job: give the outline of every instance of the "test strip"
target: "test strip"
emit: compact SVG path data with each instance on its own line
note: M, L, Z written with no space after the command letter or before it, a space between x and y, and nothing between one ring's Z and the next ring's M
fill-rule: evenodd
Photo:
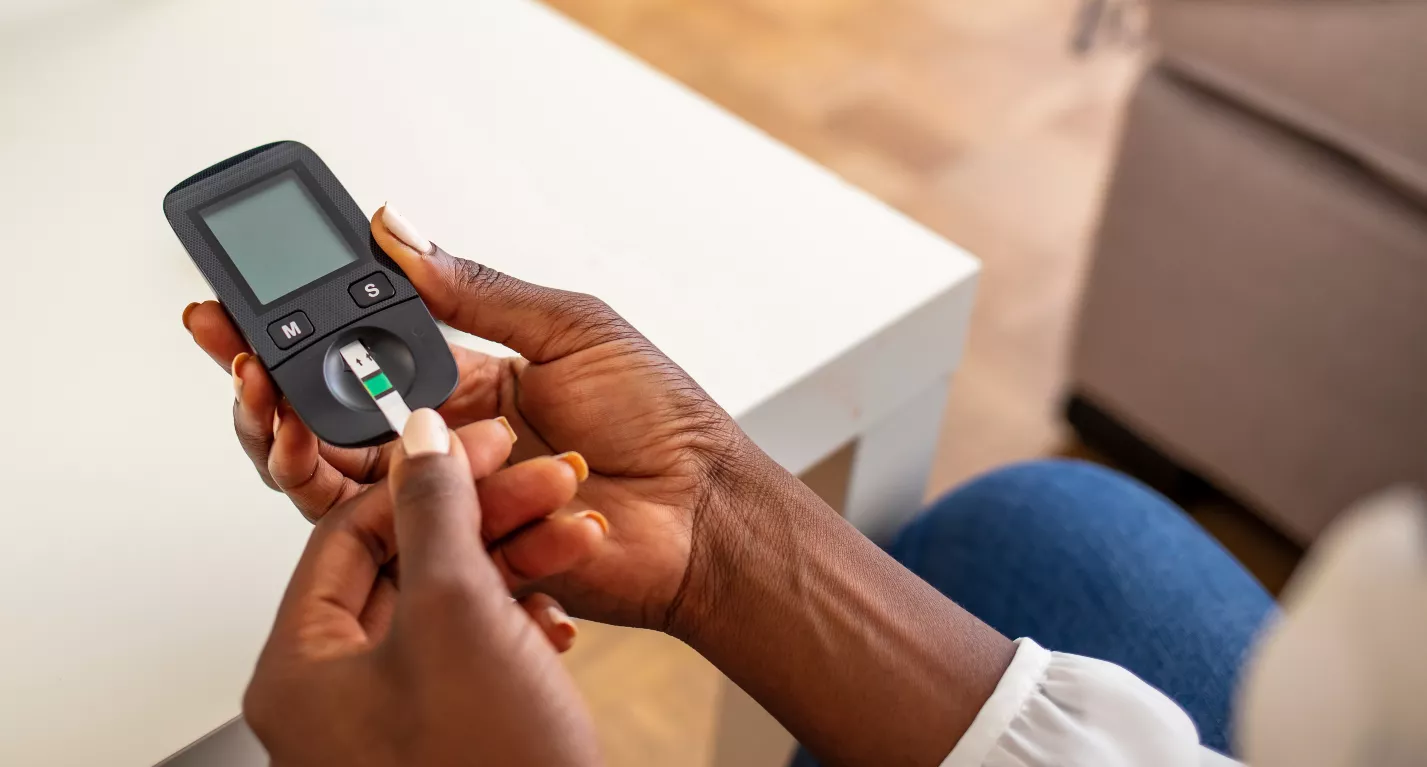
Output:
M370 354L369 350L359 341L355 341L341 347L339 351L348 367L360 381L388 422L394 432L401 436L411 411L400 394Z

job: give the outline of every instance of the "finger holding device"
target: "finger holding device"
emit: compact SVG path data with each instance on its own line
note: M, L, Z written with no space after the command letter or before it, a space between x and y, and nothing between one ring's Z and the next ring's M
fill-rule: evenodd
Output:
M371 239L367 217L320 158L304 144L287 141L260 146L213 165L175 186L165 197L164 210L170 224L224 308L295 411L319 438L333 445L353 447L382 443L400 433L412 409L439 407L458 383L456 362L430 314L401 269Z

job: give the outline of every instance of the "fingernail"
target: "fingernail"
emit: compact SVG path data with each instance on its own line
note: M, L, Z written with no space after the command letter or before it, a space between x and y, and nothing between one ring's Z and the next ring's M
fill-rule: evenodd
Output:
M237 401L241 402L244 383L240 373L241 367L251 355L245 352L235 356L230 366L232 375L235 398Z
M182 316L182 323L185 329L191 331L189 324L189 320L191 312L200 305L198 302L192 302L187 305L183 311Z
M402 434L402 442L407 455L411 457L430 454L448 454L450 450L450 440L447 426L438 413L428 407L413 412Z
M493 419L504 426L508 433L512 443L518 442L518 436L506 417L502 416Z
M423 255L431 253L432 248L430 241L423 237L415 227L392 206L388 203L383 206L382 219L389 232L418 253Z
M272 429L273 436L276 437L281 424L280 406L274 410Z
M580 512L573 515L577 519L587 519L592 521L599 525L604 535L608 537L610 530L610 523L604 515L596 511L589 510Z
M553 456L556 460L564 462L572 468L576 475L577 481L583 482L589 477L589 468L587 462L580 453L572 451Z
M553 606L546 608L546 618L558 632L563 635L566 644L573 643L578 634L578 627L564 611L557 607Z

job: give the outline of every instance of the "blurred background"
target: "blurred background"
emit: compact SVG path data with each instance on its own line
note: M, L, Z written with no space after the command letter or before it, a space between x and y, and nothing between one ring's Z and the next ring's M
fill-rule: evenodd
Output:
M1064 455L1103 462L1134 474L1177 500L1276 594L1322 528L1349 503L1400 480L1427 481L1427 98L1427 3L1270 0L543 0L551 7L977 256L984 264L966 354L953 380L927 497L934 497L980 472L1018 460ZM718 672L691 650L662 635L586 624L567 661L592 705L610 765L733 765L741 762L715 742L723 691ZM0 20L14 36L48 14L104 13L103 0L2 0ZM852 452L847 448L804 475L836 507Z
M1427 87L1427 4L1403 2L956 0L611 0L599 3L547 0L550 5L972 252L984 265L966 357L954 380L928 496L1006 462L1056 454L1101 461L1133 473L1176 499L1277 594L1316 533L1345 505L1396 480L1422 480L1427 438L1427 102L1406 97ZM736 763L710 746L718 673L685 648L656 636L590 630L570 658L598 712L612 764Z

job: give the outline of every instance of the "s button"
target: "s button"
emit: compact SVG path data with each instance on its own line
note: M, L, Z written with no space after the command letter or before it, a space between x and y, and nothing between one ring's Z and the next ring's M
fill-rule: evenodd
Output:
M360 280L349 287L349 293L359 307L367 307L387 299L394 295L394 289L386 275L378 272Z

